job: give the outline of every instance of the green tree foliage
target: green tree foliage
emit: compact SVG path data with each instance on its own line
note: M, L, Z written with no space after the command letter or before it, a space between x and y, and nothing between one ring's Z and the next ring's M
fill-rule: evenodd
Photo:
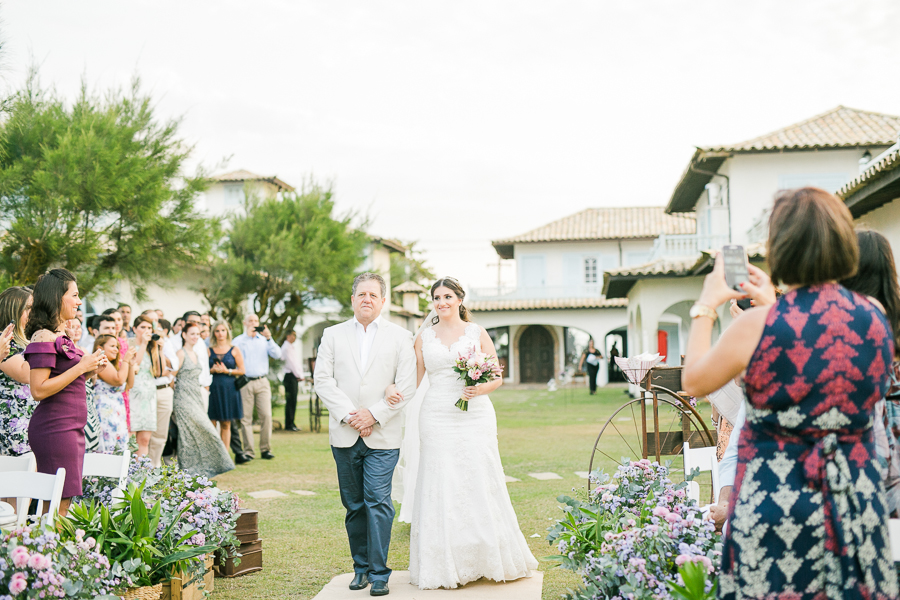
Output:
M335 299L345 306L349 304L352 281L362 261L370 237L352 225L355 214L335 215L332 187L325 188L309 180L298 193L284 193L280 199L273 197L262 199L248 193L244 213L232 216L230 230L223 240L221 256L199 288L215 314L237 326L241 319L244 303L249 300L247 308L258 314L262 323L268 325L275 339L280 341L312 304L323 299Z
M5 231L0 241L0 269L11 284L31 284L49 268L64 267L77 274L82 295L109 290L117 280L130 282L138 299L144 299L147 284L170 285L182 266L207 264L218 223L201 215L195 208L195 197L206 185L202 171L195 176L184 176L183 167L191 149L177 135L179 120L159 121L149 95L142 92L137 79L127 91L114 90L101 97L90 92L84 84L75 102L67 103L53 91L42 88L34 73L10 100L6 117L0 128L0 215Z
M428 289L436 277L433 271L426 265L422 251L416 248L417 241L411 242L400 242L408 248L407 254L391 253L390 258L390 269L391 285L395 287L407 281L412 281ZM420 297L419 302L420 311L428 312L429 299ZM402 306L402 294L392 293L392 303L397 306Z

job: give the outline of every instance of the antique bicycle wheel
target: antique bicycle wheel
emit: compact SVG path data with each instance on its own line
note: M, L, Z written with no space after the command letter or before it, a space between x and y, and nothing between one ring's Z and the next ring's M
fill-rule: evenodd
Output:
M680 469L683 463L681 454L684 440L690 441L692 447L697 447L714 445L714 439L697 411L679 399L658 394L656 419L653 410L652 399L648 394L647 398L632 399L616 409L603 425L592 449L589 466L590 473L599 468L610 474L624 460L650 459L664 462L668 459L673 461L673 469Z

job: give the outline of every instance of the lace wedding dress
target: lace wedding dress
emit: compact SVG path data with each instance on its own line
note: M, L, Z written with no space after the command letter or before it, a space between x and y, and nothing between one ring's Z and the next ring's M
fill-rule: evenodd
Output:
M410 579L421 589L454 588L484 577L497 581L507 581L529 576L538 566L519 527L508 493L498 448L496 414L488 396L478 396L470 401L468 411L464 412L455 406L464 385L452 368L458 355L474 346L480 351L480 326L471 323L462 337L448 348L436 336L430 327L422 332L422 351L430 385L422 404L419 416L420 453L413 508L410 547Z

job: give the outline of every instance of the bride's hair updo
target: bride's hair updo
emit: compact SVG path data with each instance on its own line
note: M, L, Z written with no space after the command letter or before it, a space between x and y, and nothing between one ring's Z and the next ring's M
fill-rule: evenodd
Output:
M431 287L430 293L432 302L435 290L440 287L445 287L449 289L460 299L461 303L459 307L459 315L462 320L466 322L470 322L469 313L465 306L462 303L465 297L465 293L460 283L456 279L449 277L438 279ZM435 316L432 320L432 324L435 325L439 322L439 317Z

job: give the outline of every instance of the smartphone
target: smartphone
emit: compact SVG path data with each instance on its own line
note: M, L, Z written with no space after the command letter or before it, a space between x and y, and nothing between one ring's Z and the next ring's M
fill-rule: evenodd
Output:
M743 310L746 310L752 307L752 302L750 298L744 298L746 299L741 299L736 302L737 306Z
M722 248L725 268L725 276L727 285L734 290L742 293L743 291L739 284L749 282L749 274L747 264L747 257L744 247L739 245L727 245Z
M258 326L254 328L257 332L261 332L265 330L266 326Z

